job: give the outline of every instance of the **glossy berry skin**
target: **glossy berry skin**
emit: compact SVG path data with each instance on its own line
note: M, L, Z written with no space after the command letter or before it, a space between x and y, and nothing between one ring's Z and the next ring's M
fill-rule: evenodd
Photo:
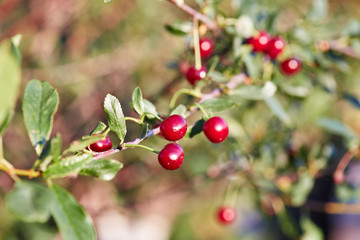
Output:
M247 41L248 44L252 45L254 53L255 52L264 52L267 48L270 41L270 37L268 33L265 31L260 31L258 36L254 36L249 38Z
M214 49L214 43L210 38L204 37L199 40L200 52L200 54L202 58L206 58L210 57L213 53Z
M234 209L230 207L227 207L223 206L218 209L217 214L218 221L222 224L226 225L230 224L235 221L236 217L236 213Z
M214 143L219 143L225 140L228 135L229 131L228 125L227 124L225 120L220 117L216 116L209 119L205 122L203 127L203 131L205 135L209 140L210 141Z
M205 66L203 66L199 69L196 69L196 68L192 66L193 67L189 67L188 71L187 69L186 77L188 81L191 85L195 85L197 81L201 80L201 79L205 78L207 70Z
M94 143L89 146L89 149L95 152L103 152L111 149L112 148L112 144L111 139L107 136L106 135L105 139L100 140Z
M179 145L175 143L169 143L162 149L158 155L158 160L161 166L166 169L169 170L175 170L179 168L182 165L184 157L184 153L182 147Z
M297 73L301 70L302 66L302 64L300 60L296 58L289 58L280 63L279 67L280 67L281 72L285 75L289 76L293 75Z
M282 52L285 46L285 42L281 37L277 36L273 38L272 38L269 43L266 50L265 51L270 58L272 59L276 59Z
M184 137L187 131L187 124L185 120L182 116L178 115L172 115L163 121L160 126L160 132L161 134L166 140L171 141L175 141L179 140Z

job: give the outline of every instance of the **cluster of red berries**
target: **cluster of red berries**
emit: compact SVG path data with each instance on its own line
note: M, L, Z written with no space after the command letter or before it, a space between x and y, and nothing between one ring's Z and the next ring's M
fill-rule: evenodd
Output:
M160 133L166 140L171 141L177 141L183 138L187 131L187 124L185 120L182 116L178 115L171 115L162 122L160 126ZM176 170L182 165L184 157L184 153L182 148L179 144L175 143L169 143L161 150L158 156L158 160L161 166L168 170ZM228 135L229 131L228 125L225 120L220 117L212 117L205 122L203 127L203 131L205 135L211 142L215 143L219 143L225 140Z
M252 46L254 52L262 52L268 55L271 59L275 60L283 51L285 47L285 42L280 36L276 36L272 37L265 31L259 31L259 35L251 37L245 41ZM301 70L302 66L301 61L297 58L288 58L280 63L279 66L280 69L283 74L288 76L293 75L297 73Z
M192 67L189 67L186 73L186 78L191 85L195 85L197 81L201 80L206 77L207 69L204 65L200 69L196 69L195 66L190 66ZM209 57L213 54L214 48L214 43L211 38L206 37L202 37L204 38L200 38L199 42L200 54L201 58L205 59Z

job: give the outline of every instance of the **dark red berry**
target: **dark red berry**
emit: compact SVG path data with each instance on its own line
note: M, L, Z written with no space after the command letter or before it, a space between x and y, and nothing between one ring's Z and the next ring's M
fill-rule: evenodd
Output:
M179 168L182 165L184 157L184 153L182 147L179 145L175 143L169 143L161 150L158 156L158 160L161 166L166 169L169 170L175 170Z
M106 135L105 139L100 140L90 145L89 147L92 151L99 152L103 152L111 149L112 148L112 144L111 139L107 136Z
M228 125L227 124L225 120L220 117L216 116L209 119L204 123L203 129L204 133L209 140L214 143L219 143L225 140L228 135L229 131Z
M220 223L225 225L230 224L236 219L236 213L234 209L230 207L227 207L223 206L218 209L217 214L218 220Z
M281 37L277 36L275 36L275 37L271 39L268 45L266 50L265 51L271 59L276 59L279 54L281 54L285 46L285 42Z
M214 50L214 45L213 41L210 38L204 37L199 40L200 52L200 54L202 58L206 58L212 55L212 54Z
M166 140L171 141L175 141L179 140L184 137L187 131L187 124L185 120L182 116L178 115L172 115L163 121L160 126L160 132L161 134Z
M258 35L256 36L250 37L247 41L248 44L252 45L254 53L255 52L264 52L267 48L268 45L270 41L270 37L268 33L265 31L260 31Z
M189 67L188 71L187 69L186 77L188 81L191 85L195 85L195 84L197 81L202 79L205 78L207 70L205 66L203 66L199 69L194 68L196 67Z
M297 73L301 70L302 66L302 64L300 60L296 58L289 58L280 63L279 67L280 67L281 72L285 75L289 76L293 75Z

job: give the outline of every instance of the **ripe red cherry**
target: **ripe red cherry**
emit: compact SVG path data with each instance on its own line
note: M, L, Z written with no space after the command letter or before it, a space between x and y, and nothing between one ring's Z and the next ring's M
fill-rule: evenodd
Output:
M227 124L225 120L220 117L216 116L209 119L204 123L203 129L204 133L209 140L210 141L214 143L219 143L225 140L228 135L229 131L228 125Z
M283 50L285 46L285 42L281 37L277 36L275 36L275 37L271 39L268 45L266 50L265 51L271 59L276 59L279 54L282 53Z
M265 31L260 31L258 35L259 36L254 36L249 38L247 41L248 44L252 45L254 53L255 52L264 52L267 48L268 45L270 41L270 37L268 33Z
M210 38L204 37L199 40L200 52L200 54L202 58L206 58L212 55L212 54L214 50L214 45L213 41Z
M100 140L90 145L89 147L92 151L99 152L103 152L111 149L112 148L112 144L111 139L107 136L106 135L105 139Z
M280 63L279 67L280 67L281 72L285 75L289 76L293 75L297 73L301 70L302 66L302 64L300 60L296 58L289 58Z
M172 115L163 121L160 126L160 132L161 134L166 140L171 141L175 141L179 140L184 137L187 131L187 124L185 120L182 116L178 115Z
M161 166L166 169L169 170L175 170L179 168L182 165L184 157L184 153L182 147L179 145L175 143L169 143L161 150L158 156L158 160Z
M203 66L199 69L194 68L196 67L189 67L188 71L187 69L186 77L188 81L191 85L195 85L195 84L197 81L202 79L205 78L207 70L205 66Z
M218 209L217 214L218 220L220 223L225 225L230 224L236 219L236 213L234 209L230 207L227 207L223 206Z

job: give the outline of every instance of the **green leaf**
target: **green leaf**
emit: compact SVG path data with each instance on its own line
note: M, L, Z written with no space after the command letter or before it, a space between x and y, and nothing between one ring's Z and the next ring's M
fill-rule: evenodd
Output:
M40 158L42 161L40 165L40 169L43 171L45 171L47 167L52 161L54 162L58 162L61 155L62 149L62 141L60 133L59 135L58 133L56 138L53 138L49 141L47 143L44 147L44 148L40 156Z
M312 189L314 184L314 180L311 176L307 174L302 174L298 182L294 184L293 185L291 189L292 200L292 204L295 206L300 206L304 204L308 197Z
M187 111L186 105L185 107L183 104L179 104L181 105L178 105L175 109L171 111L170 115L179 115L183 117L185 117L185 115Z
M132 97L132 106L133 108L140 116L144 114L144 104L141 89L138 87L136 87L133 92Z
M105 131L107 126L106 125L105 123L101 122L99 122L95 128L91 131L90 135L99 134Z
M21 53L19 49L19 47L21 40L22 36L19 34L11 38L11 51L16 60L19 65L21 64L22 57Z
M58 178L77 175L80 171L86 164L92 160L92 155L88 154L89 153L84 153L84 154L72 156L67 157L56 163L51 164L43 173L43 177L46 178Z
M193 28L193 23L189 21L187 22L176 22L170 25L166 25L165 28L167 31L175 35L182 36L184 36L192 32Z
M96 177L104 181L108 181L113 179L116 175L119 170L123 167L123 164L115 160L109 159L101 159L97 160L93 160L85 164L85 165L79 173L79 174Z
M287 124L291 124L291 120L287 112L286 112L281 104L275 96L272 96L272 97L264 99L264 100L267 105L276 116L282 121Z
M207 76L210 77L211 80L216 82L223 83L228 81L228 79L223 73L216 71L212 71L210 72L209 72Z
M149 124L143 124L142 129L142 133L140 137L140 140L144 140L147 136L149 128Z
M83 136L81 139L73 141L70 145L64 152L64 154L71 152L76 152L84 150L87 147L91 144L96 142L105 138L108 132L105 132L101 134L89 135Z
M205 101L200 104L204 110L210 114L214 114L223 111L228 110L236 106L236 104L232 101L230 99L218 98L213 98L215 99L210 99Z
M289 95L297 97L304 97L308 96L311 92L312 91L312 87L311 85L307 86L303 85L297 85L287 82L282 83L280 86L284 92L285 92Z
M96 240L96 233L91 219L82 207L71 194L64 189L56 185L52 185L50 188L54 199L50 209L51 214L52 214L59 229L64 240Z
M53 118L56 111L58 107L59 99L58 94L54 88L47 82L42 82L38 80L31 80L28 84L25 90L22 107L24 118L25 125L27 129L31 142L35 148L37 154L40 155L46 141L49 139L51 132L53 124Z
M11 42L8 40L4 40L0 45L0 107L0 135L2 135L8 126L11 120L13 113L13 109L17 96L20 84L21 76L21 72L20 67L15 57L11 52Z
M113 1L111 0L104 0L104 3L107 3Z
M16 182L14 189L9 192L6 196L7 203L11 211L18 217L24 221L29 222L45 222L49 219L50 215L49 208L52 199L50 194L49 189L35 182L30 182L22 181L20 182Z
M110 94L108 94L105 99L104 104L104 108L108 118L108 124L111 130L116 133L120 140L120 144L123 143L125 136L127 131L126 126L124 115L122 110L121 105L118 99Z
M191 129L189 135L190 138L192 138L196 135L202 132L203 130L203 126L205 122L205 120L203 119L201 119L197 121Z
M277 89L276 85L270 81L266 81L263 87L253 86L246 86L234 89L230 91L230 95L237 96L247 99L252 100L263 100L267 98L272 97L275 93Z
M322 240L324 239L324 235L321 229L314 223L313 223L309 217L302 216L300 220L300 224L303 231L304 232L302 236L301 235L301 240Z
M144 111L146 115L147 118L149 119L153 119L155 118L154 115L159 116L159 114L156 109L155 105L146 99L143 99L144 105ZM148 114L149 113L151 114Z
M357 137L356 136L356 135L353 130L352 130L344 124L341 122L337 120L328 118L320 118L317 123L318 123L319 126L332 133L338 135L342 136L347 139L349 140Z
M326 0L314 0L313 3L312 7L308 13L307 15L308 19L315 21L323 20L327 15L328 9L328 1Z

